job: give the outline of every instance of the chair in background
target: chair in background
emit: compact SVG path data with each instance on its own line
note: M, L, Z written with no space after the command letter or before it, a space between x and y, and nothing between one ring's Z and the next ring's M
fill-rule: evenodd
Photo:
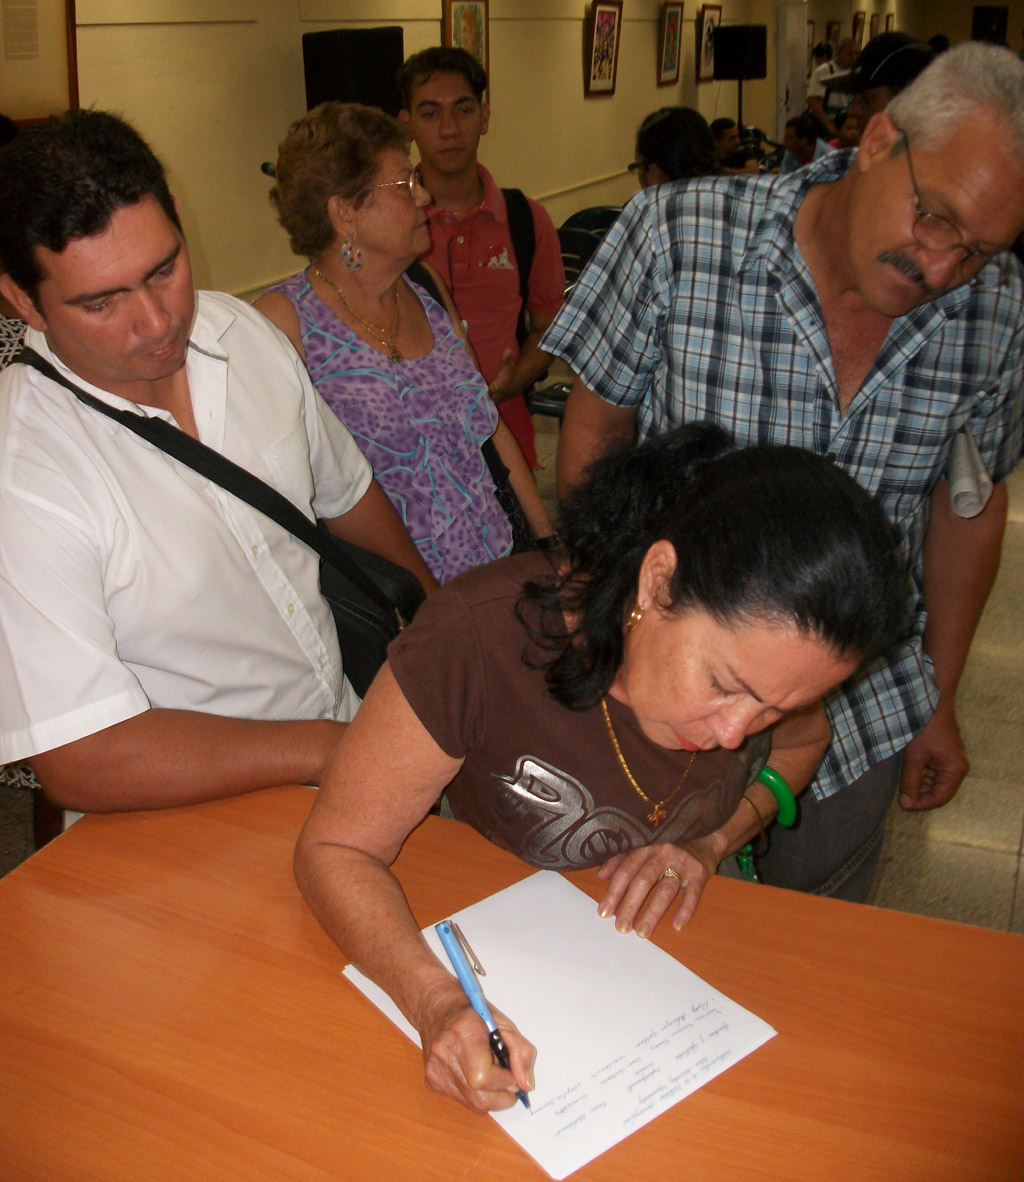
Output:
M562 224L562 228L567 229L577 228L587 230L602 236L617 219L621 211L621 206L597 206L586 208L578 211L569 216Z
M557 230L566 277L565 298L569 296L576 283L581 272L588 262L600 242L600 235L588 229L565 224ZM527 403L531 413L547 415L562 421L571 383L559 381L527 393Z
M590 259L600 242L600 235L591 231L575 227L562 226L557 231L566 276L565 297L568 298L582 270Z

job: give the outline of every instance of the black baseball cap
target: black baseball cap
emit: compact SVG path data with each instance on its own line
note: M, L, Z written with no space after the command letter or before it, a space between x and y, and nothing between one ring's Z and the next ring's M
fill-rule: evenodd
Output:
M847 72L826 80L829 89L846 93L858 93L880 87L887 87L896 94L915 79L936 56L931 47L906 33L891 31L882 33L871 39L861 51L854 66Z

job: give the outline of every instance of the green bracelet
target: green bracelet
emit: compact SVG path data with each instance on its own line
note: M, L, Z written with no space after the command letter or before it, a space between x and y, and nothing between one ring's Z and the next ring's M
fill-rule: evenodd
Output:
M783 827L790 828L796 823L798 813L796 800L792 791L784 778L774 769L765 764L756 778L769 789L775 797L778 805L777 823Z

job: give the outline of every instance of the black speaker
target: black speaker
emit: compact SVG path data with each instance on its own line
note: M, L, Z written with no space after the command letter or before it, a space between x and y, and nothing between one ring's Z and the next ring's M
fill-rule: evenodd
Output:
M767 77L766 59L767 53L767 25L721 25L714 30L713 48L714 52L714 79L719 80L735 80L762 79Z
M402 106L396 80L397 72L404 60L403 28L396 26L365 29L337 29L302 34L302 43L307 109L329 100L356 102L378 107L395 117Z

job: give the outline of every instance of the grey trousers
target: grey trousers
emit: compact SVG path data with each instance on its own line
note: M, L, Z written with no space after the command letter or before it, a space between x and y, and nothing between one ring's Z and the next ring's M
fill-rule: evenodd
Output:
M858 902L866 902L870 896L881 859L885 817L898 789L901 756L895 755L868 770L865 774L833 796L818 801L807 790L799 797L800 815L797 825L789 830L773 825L768 852L757 859L758 871L762 881L768 884Z

